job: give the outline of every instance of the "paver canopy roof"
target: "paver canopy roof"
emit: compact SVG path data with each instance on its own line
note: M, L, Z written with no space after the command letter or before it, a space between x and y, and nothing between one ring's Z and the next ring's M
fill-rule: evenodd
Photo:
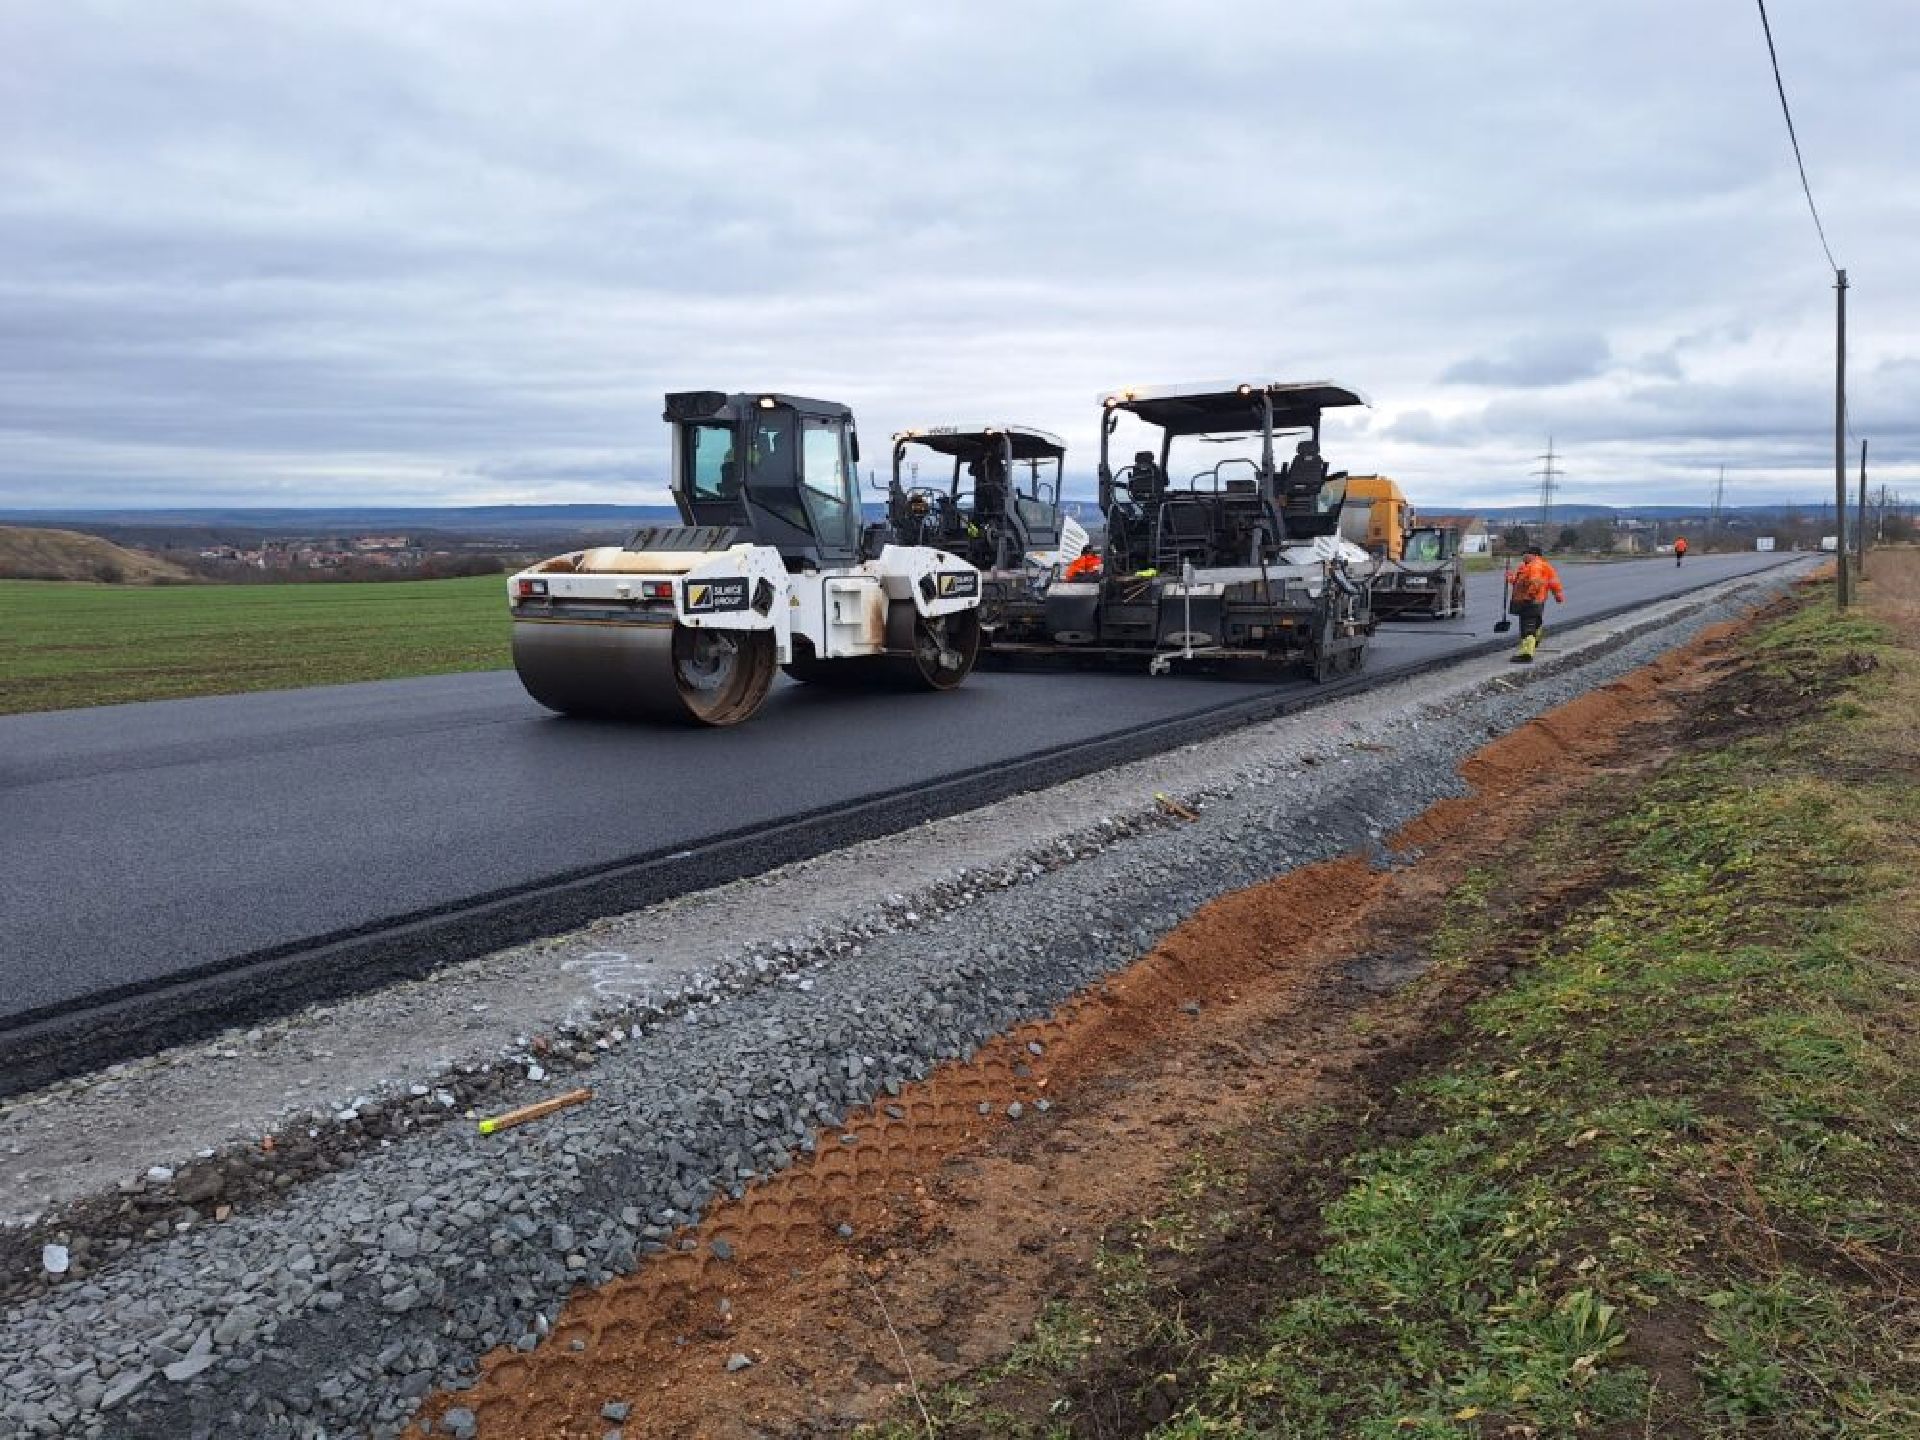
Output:
M1284 382L1256 381L1130 388L1102 396L1104 406L1126 410L1173 435L1259 431L1262 423L1261 394L1271 397L1276 430L1310 426L1322 409L1371 404L1362 392L1327 381Z
M1033 427L1014 425L949 425L902 431L895 436L895 441L919 444L942 454L971 459L991 450L997 451L1003 434L1011 441L1012 455L1015 460L1059 458L1065 454L1065 444L1058 437Z

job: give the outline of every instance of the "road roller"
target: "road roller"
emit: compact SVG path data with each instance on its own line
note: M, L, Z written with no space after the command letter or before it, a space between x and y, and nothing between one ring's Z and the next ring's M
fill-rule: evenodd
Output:
M857 487L858 435L849 407L787 394L694 391L666 395L664 418L671 431L671 486L681 524L644 526L624 545L590 548L546 560L509 578L514 665L526 690L540 704L564 714L610 718L657 718L710 726L737 725L760 709L779 670L804 683L840 687L951 690L971 672L980 646L981 571L937 545L903 543L887 523L866 524Z

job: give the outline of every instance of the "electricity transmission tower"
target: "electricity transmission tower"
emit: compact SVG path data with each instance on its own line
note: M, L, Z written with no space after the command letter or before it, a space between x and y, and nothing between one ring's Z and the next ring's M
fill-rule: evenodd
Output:
M1535 457L1544 461L1542 469L1533 472L1540 480L1540 507L1543 548L1550 548L1552 543L1553 500L1558 481L1565 473L1557 464L1553 438L1550 434L1548 449L1544 455Z
M1722 526L1724 517L1725 465L1720 465L1710 513L1709 530L1709 539L1717 538Z

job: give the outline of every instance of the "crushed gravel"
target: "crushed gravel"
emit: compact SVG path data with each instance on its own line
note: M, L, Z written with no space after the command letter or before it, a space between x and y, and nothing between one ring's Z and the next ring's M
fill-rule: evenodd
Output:
M1393 864L1383 837L1459 787L1456 765L1483 743L1779 592L1791 568L1553 641L1558 652L1528 672L1481 661L847 851L486 962L477 974L521 978L516 1014L541 1026L486 1055L411 1057L422 1066L362 1095L276 1096L277 1141L144 1156L117 1181L0 1233L8 1301L0 1320L0 1433L54 1436L327 1436L398 1433L431 1389L459 1386L489 1347L543 1345L571 1288L605 1281L670 1246L705 1203L839 1139L845 1116L1123 967L1208 898L1356 849ZM34 1139L93 1114L97 1088L75 1083L12 1106L0 1131L15 1168L32 1167ZM592 1102L484 1139L470 1118L585 1084ZM543 1017L531 999L558 957L603 957L567 972L590 980ZM471 1004L472 973L409 990L406 1005ZM115 1075L116 1104L167 1063ZM1199 815L1186 822L1154 801L1160 792ZM205 1051L172 1067L205 1076ZM463 1433L455 1410L440 1433Z

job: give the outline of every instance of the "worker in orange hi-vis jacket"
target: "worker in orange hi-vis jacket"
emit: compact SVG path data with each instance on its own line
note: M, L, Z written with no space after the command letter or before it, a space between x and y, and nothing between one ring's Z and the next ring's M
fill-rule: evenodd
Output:
M1677 567L1682 563L1688 551L1688 543L1684 537L1677 537L1673 546Z
M1509 610L1520 622L1521 637L1517 651L1510 659L1515 663L1532 663L1543 629L1544 608L1549 595L1558 603L1564 603L1564 591L1556 570L1545 559L1538 546L1529 546L1520 565L1513 570L1509 578Z

